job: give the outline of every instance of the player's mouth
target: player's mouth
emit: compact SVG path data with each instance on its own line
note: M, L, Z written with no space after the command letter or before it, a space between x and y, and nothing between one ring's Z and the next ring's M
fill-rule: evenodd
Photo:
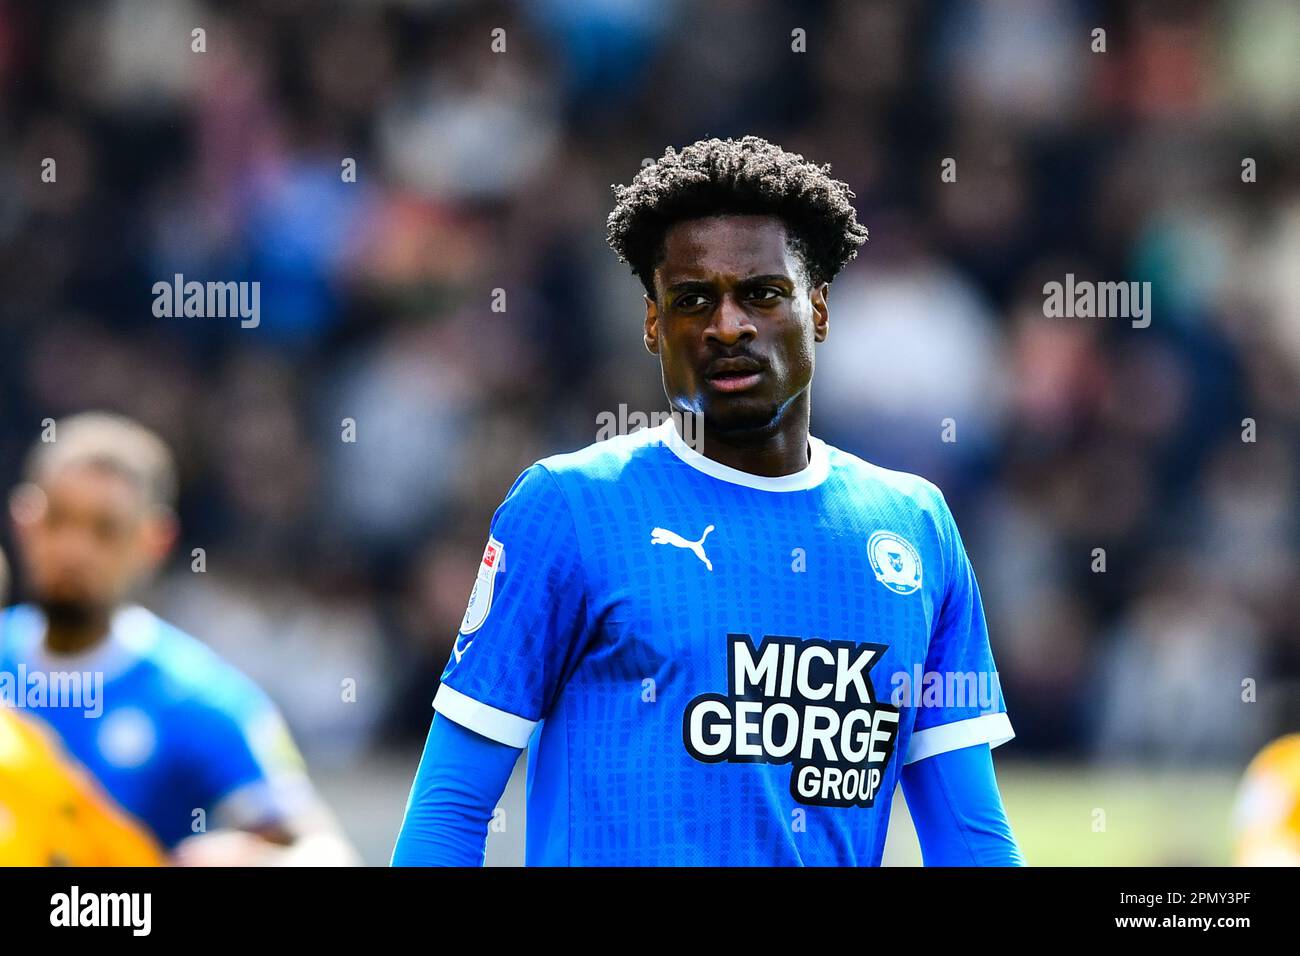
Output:
M756 360L745 358L719 359L710 364L705 374L705 379L715 390L728 393L748 390L758 385L762 377L762 367Z

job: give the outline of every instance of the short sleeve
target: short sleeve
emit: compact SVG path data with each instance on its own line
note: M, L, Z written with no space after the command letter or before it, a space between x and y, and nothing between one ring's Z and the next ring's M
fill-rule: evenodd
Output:
M549 711L577 655L585 627L586 602L583 570L574 516L554 476L541 464L530 467L518 478L496 512L462 623L433 705L437 711L462 726L491 739L520 749L526 746L535 726Z
M983 743L995 747L1015 737L1004 703L993 658L982 602L975 574L948 505L936 488L936 521L946 572L945 592L930 639L925 668L927 674L941 675L943 691L940 701L919 706L905 762L910 763L930 756Z

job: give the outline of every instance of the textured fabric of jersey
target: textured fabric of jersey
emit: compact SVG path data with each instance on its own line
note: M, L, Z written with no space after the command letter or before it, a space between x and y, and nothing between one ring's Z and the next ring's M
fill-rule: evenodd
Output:
M720 465L689 448L671 423L543 460L522 473L497 511L464 620L434 705L441 714L486 737L529 750L527 860L533 865L858 865L879 863L901 764L978 743L999 744L1013 736L999 692L975 576L939 489L921 478L876 467L813 438L808 468L783 478L761 478Z
M45 621L41 612L32 605L19 605L0 612L0 698L44 722L119 806L148 827L163 846L170 848L187 836L224 825L249 827L277 822L301 810L312 795L302 761L276 708L257 686L200 642L136 605L115 614L109 636L89 654L54 656L44 648Z

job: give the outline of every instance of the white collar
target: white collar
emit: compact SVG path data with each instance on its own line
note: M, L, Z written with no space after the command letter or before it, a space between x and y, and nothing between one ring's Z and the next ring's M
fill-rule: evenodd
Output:
M788 475L773 477L755 475L723 464L703 455L688 445L677 430L675 419L671 418L651 430L678 459L692 468L718 480L759 490L778 492L802 491L817 487L823 482L829 473L829 462L825 442L809 434L810 461L804 469Z

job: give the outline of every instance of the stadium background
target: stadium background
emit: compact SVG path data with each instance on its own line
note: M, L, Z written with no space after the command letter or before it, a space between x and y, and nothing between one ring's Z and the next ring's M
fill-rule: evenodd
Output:
M699 138L756 133L823 163L851 185L872 240L831 289L832 334L818 355L813 432L883 465L920 472L946 489L979 574L1017 739L999 752L999 775L1012 820L1031 863L1225 862L1234 785L1262 742L1300 724L1300 523L1300 7L1288 0L1109 4L1040 0L809 3L546 0L513 3L112 0L96 4L0 2L0 479L10 488L42 420L93 407L120 410L158 429L183 464L182 545L145 603L207 641L261 683L283 708L324 791L369 863L386 862L430 713L429 704L467 598L492 511L517 473L538 457L594 441L598 413L662 408L656 365L640 346L641 290L603 243L611 183L627 181L643 160ZM1042 283L1070 273L1095 280L1153 282L1152 321L1044 318ZM154 318L151 287L173 277L262 282L261 320ZM517 772L491 861L521 859L522 811ZM917 852L900 804L886 860L914 863ZM57 157L57 184L40 181L42 158ZM206 29L206 53L190 51L192 28ZM357 443L340 441L343 418L356 419ZM957 159L957 182L940 181L945 157ZM1093 28L1105 28L1107 52L1091 53ZM940 441L942 419L956 420L957 442ZM808 53L791 52L793 29L805 29ZM1255 159L1259 181L1242 182L1243 158ZM356 160L357 182L341 181L343 158ZM1106 549L1107 572L1093 573L1093 548ZM201 546L207 571L193 574L189 555ZM493 29L505 29L506 52L490 51ZM1257 441L1242 442L1245 417L1256 420Z

